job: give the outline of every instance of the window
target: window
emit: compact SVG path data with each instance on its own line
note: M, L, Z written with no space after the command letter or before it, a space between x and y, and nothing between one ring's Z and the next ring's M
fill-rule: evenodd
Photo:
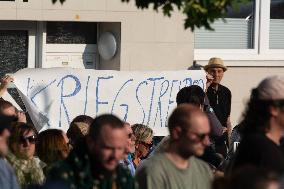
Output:
M212 24L216 31L206 31L203 29L197 29L195 32L195 44L194 55L196 60L201 61L208 61L209 58L215 56L221 57L226 60L231 60L230 66L251 66L249 64L256 66L283 66L279 60L284 60L284 0L251 0L250 2L240 7L238 11L230 9L226 17L227 22L223 23L221 19ZM254 62L253 61L263 60L265 61ZM245 65L244 59L247 61Z
M284 49L284 0L271 0L270 7L270 24L269 41L269 45L270 49Z
M96 23L76 22L47 22L46 26L46 30L47 34L46 41L49 44L96 44L97 42L97 25Z
M195 32L195 42L196 40L195 47L197 49L252 49L254 46L253 39L254 33L254 3L252 1L247 4L240 7L239 6L239 10L234 10L233 8L229 8L226 17L226 21L220 19L216 21L212 24L214 31L210 31L203 29L197 29Z

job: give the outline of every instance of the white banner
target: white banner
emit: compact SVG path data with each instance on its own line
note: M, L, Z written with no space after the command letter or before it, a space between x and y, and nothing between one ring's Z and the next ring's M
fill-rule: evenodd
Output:
M107 113L112 113L131 124L140 123L147 125L153 129L156 136L163 136L168 134L167 124L167 120L171 112L176 106L176 95L179 90L185 86L198 85L204 89L206 82L205 77L205 72L201 70L195 71L161 71L153 72L131 71L113 71L91 70L64 68L51 68L47 69L23 69L14 74L15 84L24 102L33 122L39 131L49 128L58 128L67 131L70 123L76 116L84 114L94 117L100 114Z

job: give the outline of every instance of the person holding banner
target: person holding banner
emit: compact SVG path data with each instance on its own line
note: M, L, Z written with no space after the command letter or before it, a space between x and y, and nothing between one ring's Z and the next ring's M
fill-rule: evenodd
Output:
M13 82L14 80L14 78L8 75L4 76L2 79L1 77L0 84L1 82L0 87L0 97L2 98L3 95L7 90L9 83Z
M14 121L18 122L27 123L27 121L26 116L24 112L20 111L14 106L13 105L12 103L3 99L0 99L0 114L4 116L6 116L13 117Z
M128 189L136 189L138 187L129 171L119 164L119 161L124 158L127 139L127 134L123 122L115 116L110 114L104 114L95 118L90 127L89 132L84 141L80 144L76 146L65 160L57 164L49 171L48 181L63 181L72 189L90 189L94 188L107 189L119 188Z

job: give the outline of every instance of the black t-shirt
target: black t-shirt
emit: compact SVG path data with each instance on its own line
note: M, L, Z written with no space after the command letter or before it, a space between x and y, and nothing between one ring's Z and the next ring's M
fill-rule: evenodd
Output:
M218 86L218 90L217 91L210 86L209 87L207 91L207 96L209 100L210 104L214 111L217 117L221 123L224 127L227 127L227 120L230 115L231 111L231 92L228 88L224 86L219 84Z
M235 158L234 157L232 168L233 171L244 166L248 165L265 168L265 169L276 172L277 173L284 173L284 155L281 149L281 147L276 144L271 140L263 134L251 134L249 135L244 137L238 147Z

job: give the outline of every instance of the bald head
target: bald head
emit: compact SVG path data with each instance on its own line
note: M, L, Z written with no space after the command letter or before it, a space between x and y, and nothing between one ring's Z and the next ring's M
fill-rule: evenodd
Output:
M168 124L170 135L174 129L174 128L179 127L180 127L183 129L189 129L189 127L192 127L192 124L191 124L193 116L195 118L202 116L200 117L207 117L199 108L190 104L181 104L174 110L169 118Z
M204 153L204 148L210 144L209 137L210 130L209 121L206 114L203 113L198 107L188 104L182 104L176 108L170 116L168 125L171 137L171 143L176 149L179 155L185 159L186 159L193 155L200 156Z

